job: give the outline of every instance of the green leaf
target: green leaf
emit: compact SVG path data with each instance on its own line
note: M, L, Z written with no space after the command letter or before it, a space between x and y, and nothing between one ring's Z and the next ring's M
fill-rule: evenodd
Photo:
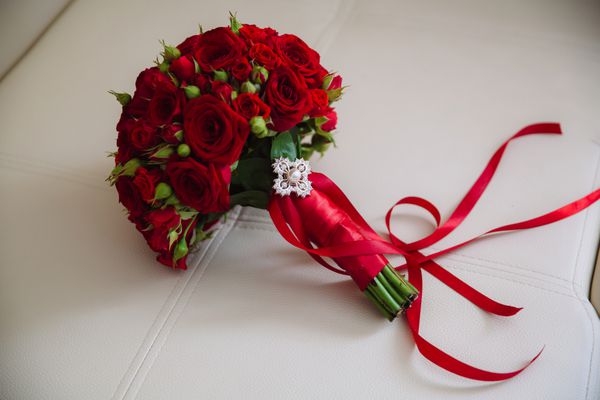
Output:
M236 170L232 174L232 184L240 185L247 190L261 190L266 192L270 191L272 183L272 169L269 160L262 158L249 158L239 160Z
M293 161L297 159L297 155L296 144L293 138L291 133L288 131L286 131L281 133L274 137L271 149L271 158L274 159L278 158L283 157L287 158Z
M255 190L251 190L249 191L241 192L230 196L230 203L232 207L236 205L250 206L262 209L266 209L268 204L269 199L269 195L267 192Z

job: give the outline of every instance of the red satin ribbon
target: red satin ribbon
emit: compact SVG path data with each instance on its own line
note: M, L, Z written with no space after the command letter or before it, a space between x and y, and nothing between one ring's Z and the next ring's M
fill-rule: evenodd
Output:
M522 309L494 301L472 287L434 261L438 257L471 243L488 234L533 228L553 223L573 215L595 203L600 197L600 189L564 206L538 217L492 229L471 239L429 255L422 254L420 250L436 243L457 228L469 214L489 184L509 143L513 140L523 136L535 134L562 134L558 123L541 123L525 127L510 138L496 151L481 174L448 219L442 225L439 211L431 202L419 197L406 197L398 201L386 214L386 224L389 236L389 241L382 238L370 227L339 188L323 174L315 173L310 175L314 190L307 199L273 196L268 207L272 220L282 236L291 244L307 252L318 262L334 272L351 275L362 291L382 268L380 259L372 258L383 254L398 254L405 257L406 263L395 269L407 269L410 282L419 290L420 295L406 313L408 323L417 347L424 357L440 367L463 377L483 381L498 381L508 379L519 374L540 356L541 351L519 370L505 373L490 372L469 365L444 352L421 336L419 330L423 290L421 270L425 270L478 307L492 314L511 317ZM318 213L329 213L327 207L341 209L358 227L361 233L352 238L344 238L344 242L325 241L321 247L314 247L301 214L307 214L307 206L325 208ZM436 222L436 228L430 235L411 243L405 243L392 233L390 225L391 216L395 207L404 204L411 204L422 208L431 214ZM346 257L360 257L366 267L360 271L352 269L342 270L326 262L322 257L330 257L336 260ZM309 225L308 229L318 230L318 223L313 221L314 226ZM328 198L333 204L320 201L319 196ZM325 214L323 220L335 221L336 213L328 219ZM316 194L317 199L307 200Z

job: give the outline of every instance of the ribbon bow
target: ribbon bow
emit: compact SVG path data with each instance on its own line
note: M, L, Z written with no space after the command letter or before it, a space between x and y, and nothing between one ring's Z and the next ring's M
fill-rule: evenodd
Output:
M426 271L481 309L498 316L513 316L522 309L497 302L466 283L436 262L436 258L469 244L489 234L533 228L553 223L571 216L595 203L600 197L600 188L573 202L538 217L502 226L488 231L466 241L428 255L421 254L421 250L433 245L456 229L467 217L489 184L509 143L520 137L536 134L563 134L558 123L540 123L527 126L512 136L499 147L475 182L447 220L442 225L440 211L430 202L423 198L412 196L401 199L390 208L385 217L389 240L382 238L366 222L337 185L323 174L314 173L310 176L314 190L324 194L353 220L365 234L364 238L318 247L313 246L302 224L302 217L293 205L295 199L273 196L269 205L269 211L274 224L282 236L291 244L307 252L320 264L337 273L348 275L348 272L331 265L322 258L376 256L382 254L395 254L404 256L406 263L399 266L395 270L407 270L409 281L421 294L406 312L407 320L417 347L424 357L442 368L460 376L481 381L498 381L508 379L519 374L539 357L544 348L524 366L518 370L502 373L487 371L464 363L438 348L420 335L419 330L423 289L422 270ZM429 235L417 241L406 243L393 234L389 223L395 207L405 204L415 205L427 211L436 220L436 229ZM381 269L381 265L373 263L352 276L362 291Z

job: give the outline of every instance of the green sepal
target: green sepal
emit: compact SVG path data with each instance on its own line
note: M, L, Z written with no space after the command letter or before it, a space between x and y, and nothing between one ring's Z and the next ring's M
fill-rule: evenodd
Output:
M274 137L271 149L271 159L276 159L282 157L290 159L292 161L296 160L298 155L296 143L290 131L285 131L280 133Z
M159 42L162 44L163 48L163 52L161 53L165 60L170 61L177 59L181 56L181 52L180 51L177 47L166 45L166 44L163 39Z
M183 130L178 130L180 131L177 131L174 135L177 140L181 142L183 139Z
M189 85L183 88L183 89L187 98L192 99L200 96L202 94L201 93L200 89L196 86L192 85Z
M237 20L236 15L235 13L229 12L230 16L229 21L230 19L230 25L232 32L239 35L239 31L242 26L242 24Z
M131 95L125 92L118 92L111 90L107 92L113 95L114 95L118 102L123 106L125 106L131 101L132 97Z
M180 157L184 158L189 156L191 152L190 146L185 143L182 143L178 145L177 149L177 153Z
M181 219L183 220L187 220L192 218L198 215L198 211L194 210L178 210L178 213Z
M171 229L168 234L169 242L169 246L168 248L170 249L178 238L179 236L179 234L176 229Z
M241 84L240 91L242 93L256 93L257 91L256 87L253 83L249 81L246 81Z
M323 116L314 119L315 130L316 134L321 136L327 139L327 140L335 145L335 140L331 132L326 131L322 129L321 130L321 126L329 120L327 117Z
M174 250L173 257L173 263L176 264L178 260L179 260L187 255L189 250L188 247L185 237L185 233L180 240L177 243Z
M160 159L164 159L168 158L173 154L175 150L174 150L173 146L169 145L164 145L166 146L161 146L157 151L150 155L151 158Z
M324 90L328 90L335 75L334 73L329 73L323 78L322 89Z
M160 200L170 198L173 193L171 186L164 182L161 182L156 186L155 191L154 200Z
M200 73L200 67L198 63L195 59L196 58L192 58L194 65L195 72L196 74Z
M251 190L243 192L237 193L230 196L230 206L232 207L236 205L246 206L250 206L262 209L266 209L269 201L269 194L266 192L258 190Z
M222 70L214 70L213 73L214 80L222 81L223 82L227 82L228 80L228 75L226 71Z
M173 194L164 201L165 206L173 205L175 206L180 204L178 198L174 195L176 194Z
M327 90L327 94L328 96L329 102L334 102L340 99L344 91L345 87L340 87L340 88L329 90Z

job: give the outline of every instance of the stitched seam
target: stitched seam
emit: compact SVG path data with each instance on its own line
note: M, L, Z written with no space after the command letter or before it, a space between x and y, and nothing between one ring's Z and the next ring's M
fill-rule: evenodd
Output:
M446 266L451 269L461 270L467 272L487 276L508 281L535 288L567 297L572 298L576 298L576 296L568 293L564 293L532 284L517 280L502 276L487 273L479 271L474 269L459 267L451 265Z
M590 400L590 386L592 374L593 359L595 347L596 335L596 331L588 309L580 295L573 285L572 290L576 294L582 308L590 324L592 335L592 339L590 357L588 372L588 376L586 384L586 398ZM574 270L572 276L572 282L574 283L577 271L578 271L580 263L580 256L583 245L583 240L585 229L586 228L589 214L589 207L585 212L584 222L580 236L580 242L576 258L575 259ZM592 182L592 186L590 190L592 192L598 179L598 174L600 170L600 153L597 159L596 168L596 172Z
M192 281L199 280L204 270L231 229L236 217L236 212L230 213L231 222L224 223L214 239L200 244L193 252L195 256L193 264L186 274L182 284L177 283L165 302L172 305L165 311L164 305L157 315L129 368L114 394L113 399L123 399L135 397L139 389L142 385L148 372L153 364L177 319L173 320L172 316L188 292ZM142 358L135 367L136 362L141 356ZM157 347L157 343L162 339L164 340ZM155 326L158 320L161 326ZM141 374L145 368L145 374ZM148 338L152 339L147 343Z
M238 208L229 212L227 220L220 229L216 237L207 244L205 252L199 253L198 258L194 259L194 264L195 268L184 288L178 297L173 308L171 309L154 341L148 349L147 355L131 382L123 399L129 398L134 399L143 385L148 374L152 368L171 332L188 303L190 298L208 265L233 227L240 210L239 206ZM145 363L147 358L149 361Z

